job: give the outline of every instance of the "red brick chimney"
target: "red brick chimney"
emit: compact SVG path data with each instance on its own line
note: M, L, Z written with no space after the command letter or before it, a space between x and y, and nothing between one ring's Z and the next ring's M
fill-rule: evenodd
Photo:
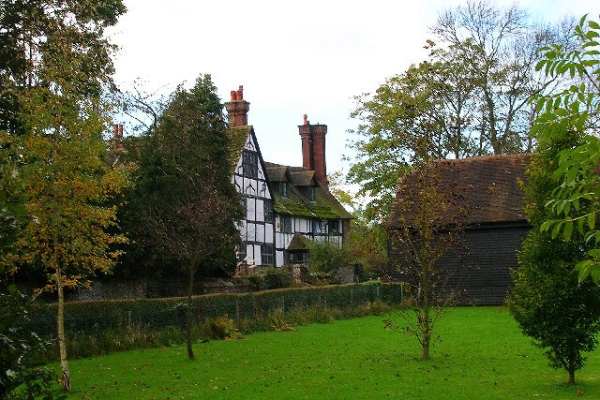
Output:
M303 167L310 170L314 170L317 179L320 185L326 189L328 189L328 183L326 171L326 161L325 157L326 153L325 148L325 136L327 132L327 126L319 124L311 125L308 120L307 115L304 115L304 124L299 126L299 132L302 142Z
M121 124L114 124L113 127L113 139L116 144L116 148L119 150L123 150L123 125Z
M228 115L229 127L237 127L244 126L248 125L248 114L250 103L243 99L243 87L244 86L240 85L237 91L234 90L230 92L231 96L231 101L226 103L225 104Z

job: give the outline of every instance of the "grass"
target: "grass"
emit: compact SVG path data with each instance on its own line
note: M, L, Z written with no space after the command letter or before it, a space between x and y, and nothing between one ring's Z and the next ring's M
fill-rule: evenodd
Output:
M70 365L74 390L69 395L69 399L323 399L551 399L600 398L600 350L590 354L585 368L576 374L577 386L564 385L568 378L565 372L551 370L541 350L533 346L530 340L522 335L505 308L458 308L439 321L438 331L442 339L434 344L431 361L421 361L419 344L412 337L384 329L382 320L388 316L367 317L298 327L292 332L269 332L247 335L244 340L212 341L195 345L196 360L187 360L184 346L178 346L117 353L101 357L72 361Z

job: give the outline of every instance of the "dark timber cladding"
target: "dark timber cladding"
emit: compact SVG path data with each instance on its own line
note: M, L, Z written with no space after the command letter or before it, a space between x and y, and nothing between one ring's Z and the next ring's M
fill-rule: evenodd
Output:
M519 181L524 179L525 168L531 159L529 154L478 157L458 160L434 161L437 175L440 180L440 190L445 192L449 190L462 193L456 206L467 210L464 244L468 250L466 258L460 259L449 252L440 261L441 270L457 270L461 272L451 277L449 287L460 290L465 290L471 302L483 305L498 305L503 303L511 285L510 270L518 267L517 254L523 239L530 228L523 212L524 200ZM410 174L399 181L396 198L388 224L389 230L398 229L399 211L398 203L402 198L402 193L415 187L416 174ZM403 257L392 249L397 248L391 241L388 245L390 262L389 273L394 279L403 279L393 265ZM448 224L451 224L452 212L449 212Z

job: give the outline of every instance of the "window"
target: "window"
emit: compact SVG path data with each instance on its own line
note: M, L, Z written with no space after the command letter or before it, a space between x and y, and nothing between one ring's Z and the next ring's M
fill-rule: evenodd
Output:
M282 216L281 219L281 232L288 233L292 233L292 217L286 216Z
M330 235L337 235L341 234L340 223L340 221L338 220L332 220L328 222L329 232Z
M238 244L236 253L237 257L238 264L247 264L247 260L246 259L247 255L246 250L246 245L243 243L239 245Z
M287 182L280 182L279 185L279 194L283 197L287 197L288 195L288 191Z
M299 264L308 263L309 260L308 253L302 252L291 252L293 253L289 253L289 259L290 263Z
M252 178L258 178L258 157L257 153L246 150L244 150L242 155L243 173L245 177Z
M270 200L265 200L264 203L264 221L267 222L273 222L274 218L273 208L273 204Z
M261 253L262 265L274 265L273 245L269 244L265 244L261 246Z
M326 221L318 220L313 220L313 234L316 235L322 235L326 234Z
M315 189L313 186L309 186L308 188L307 186L307 196L310 201L315 201Z

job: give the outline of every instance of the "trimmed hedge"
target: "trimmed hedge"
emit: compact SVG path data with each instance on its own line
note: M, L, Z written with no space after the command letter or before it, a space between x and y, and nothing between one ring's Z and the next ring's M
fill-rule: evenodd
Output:
M294 288L271 290L251 293L202 295L193 297L197 323L202 323L208 319L219 317L227 317L235 321L238 328L242 321L262 319L277 312L283 314L299 309L338 310L342 311L364 307L375 303L400 304L403 294L400 284L373 282L356 284L302 288ZM141 326L151 330L157 330L169 327L185 327L186 298L167 298L165 299L147 299L73 302L65 304L65 329L68 336L95 335L107 331L113 332ZM44 337L54 337L56 333L56 304L51 304L35 312L24 327Z

